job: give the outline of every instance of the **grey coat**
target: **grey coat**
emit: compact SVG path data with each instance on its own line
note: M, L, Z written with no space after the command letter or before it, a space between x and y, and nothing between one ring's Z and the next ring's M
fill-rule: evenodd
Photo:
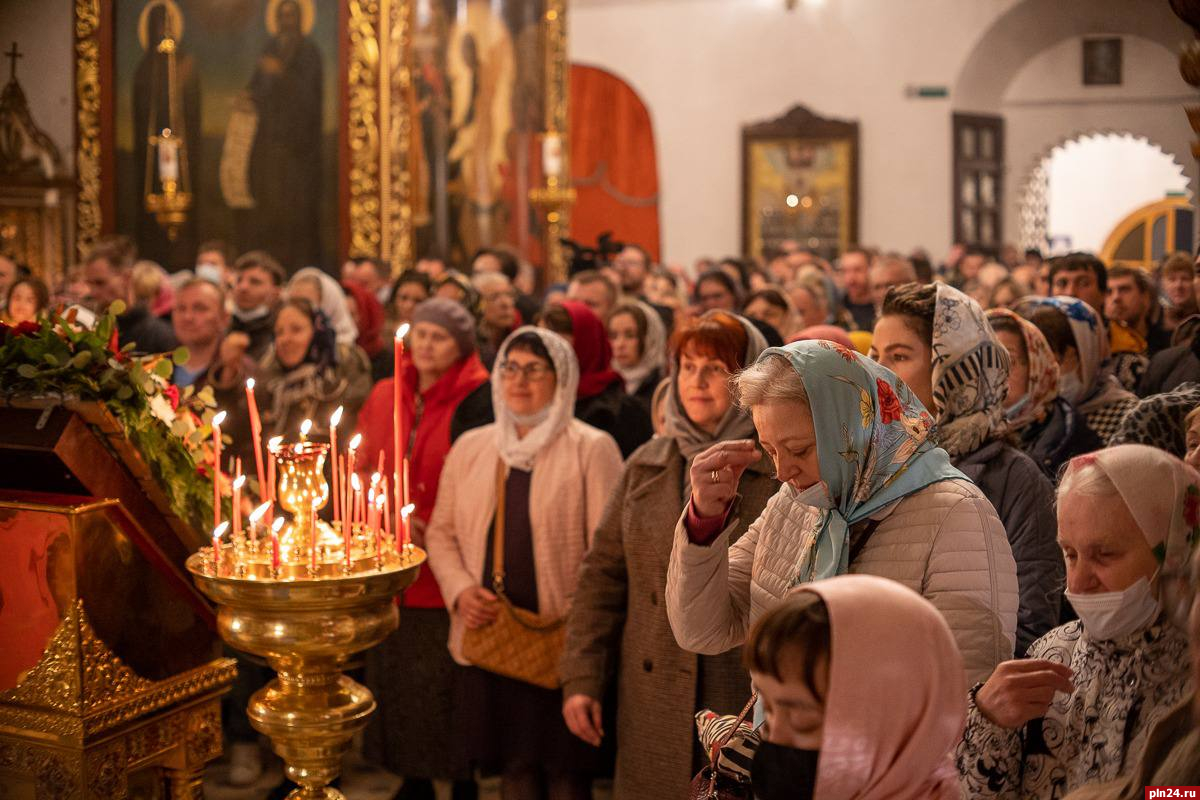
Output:
M617 679L617 761L613 800L686 797L694 766L695 711L709 707L722 714L738 713L750 696L750 683L737 648L717 656L700 656L680 649L668 623L664 595L675 527L684 506L683 490L686 462L673 439L650 440L631 456L594 535L593 545L583 563L567 624L567 639L562 669L564 698L581 693L601 701L613 679ZM745 471L739 487L740 497L729 519L740 519L734 537L742 535L779 487L765 458Z
M1058 543L1053 487L1036 463L1024 453L1002 441L993 441L956 460L954 465L976 484L992 504L1004 526L1016 564L1020 598L1018 613L1015 654L1021 657L1033 642L1058 625L1065 579L1065 563Z

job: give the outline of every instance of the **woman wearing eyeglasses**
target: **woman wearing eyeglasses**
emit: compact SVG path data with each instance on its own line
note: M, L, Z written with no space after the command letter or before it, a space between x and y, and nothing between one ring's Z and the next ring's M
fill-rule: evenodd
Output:
M564 618L574 595L579 568L621 469L621 456L614 439L573 417L579 378L578 361L566 340L547 330L525 327L515 332L502 344L491 380L496 422L462 435L449 452L427 538L430 564L452 618L448 649L458 663L470 666L463 649L464 631L488 628L506 611L498 594L511 604L551 620ZM469 758L485 773L502 775L503 800L591 798L591 776L600 766L599 752L571 736L559 712L561 693L471 667L463 674L458 708ZM494 576L503 575L500 588Z

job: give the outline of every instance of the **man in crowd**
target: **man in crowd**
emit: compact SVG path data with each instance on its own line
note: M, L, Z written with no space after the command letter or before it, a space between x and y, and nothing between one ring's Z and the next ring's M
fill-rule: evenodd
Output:
M507 277L500 273L480 273L474 277L472 282L480 296L480 320L477 328L480 341L479 354L490 372L494 363L500 346L504 340L521 322L515 303L517 293Z
M1161 325L1162 308L1150 277L1143 270L1122 265L1115 265L1107 270L1107 295L1104 312L1109 319L1122 324L1140 337L1141 353L1150 357L1170 346L1170 335Z
M391 267L385 260L373 258L348 259L343 266L342 273L343 282L353 282L363 287L379 301L380 305L386 307L390 299L391 287Z
M218 240L209 240L202 243L198 249L194 271L196 277L208 280L225 288L231 288L235 279L229 268L233 258L232 251L224 241Z
M1105 307L1105 297L1107 290L1107 271L1103 263L1091 253L1076 252L1052 260L1049 273L1050 291L1054 296L1063 295L1070 296L1084 301L1099 314L1103 315Z
M169 323L154 316L146 305L133 303L131 272L137 255L132 241L123 235L101 239L84 260L84 278L88 288L88 301L91 308L101 314L114 302L119 300L126 304L126 309L117 319L119 347L133 342L136 353L158 353L172 350L178 345Z
M627 295L640 297L644 295L644 285L650 271L650 259L648 253L641 247L635 244L627 244L613 259L612 264L621 276L621 290Z
M987 257L984 252L976 248L967 248L958 263L955 272L950 281L953 286L962 290L969 283L977 279L981 269L987 261Z
M437 253L428 253L418 259L415 265L415 270L428 276L432 286L443 278L451 271L445 258Z
M1183 320L1198 313L1197 302L1194 286L1194 258L1188 252L1176 252L1165 258L1156 271L1157 286L1166 304L1164 320L1164 327L1173 332Z
M869 251L859 247L851 247L839 258L837 266L837 275L844 294L843 306L853 319L859 329L869 331L873 329L876 312L870 284L869 275L872 257Z
M580 301L589 307L602 321L607 320L607 316L618 301L618 289L611 281L596 270L585 270L574 275L568 287L567 295L568 299Z
M506 248L499 247L482 249L477 252L472 260L471 276L486 272L497 272L503 274L508 280L510 284L515 286L520 274L520 264L516 256ZM516 297L516 306L525 320L532 320L536 315L539 309L539 305L536 299L530 296L518 293Z
M869 271L872 298L876 309L876 316L880 313L887 291L894 286L918 281L917 275L912 263L907 259L895 254L890 254L877 259Z
M285 273L280 264L264 251L251 251L239 257L234 266L235 280L231 332L244 335L248 339L245 349L248 355L256 361L264 356L273 341L275 317L285 279Z

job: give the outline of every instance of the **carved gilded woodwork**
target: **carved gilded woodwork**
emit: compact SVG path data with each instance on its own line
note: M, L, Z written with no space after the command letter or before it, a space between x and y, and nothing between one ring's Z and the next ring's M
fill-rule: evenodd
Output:
M101 187L101 146L100 0L75 0L75 29L76 159L76 170L78 178L78 191L76 207L76 250L81 258L93 245L102 230Z

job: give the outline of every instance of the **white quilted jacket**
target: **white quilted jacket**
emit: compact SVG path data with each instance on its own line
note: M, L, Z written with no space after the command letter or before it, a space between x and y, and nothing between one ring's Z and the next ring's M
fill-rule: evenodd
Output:
M984 679L999 662L1013 657L1018 600L1016 566L1002 525L990 503L973 483L957 479L937 482L888 506L873 518L880 522L850 565L850 571L893 579L921 593L943 613L964 658L968 686ZM666 602L670 623L680 647L695 652L714 655L744 643L751 625L789 591L804 559L798 532L817 510L796 500L796 490L786 484L772 497L761 515L731 548L728 544L729 528L707 547L689 541L682 516L677 524L666 586Z

